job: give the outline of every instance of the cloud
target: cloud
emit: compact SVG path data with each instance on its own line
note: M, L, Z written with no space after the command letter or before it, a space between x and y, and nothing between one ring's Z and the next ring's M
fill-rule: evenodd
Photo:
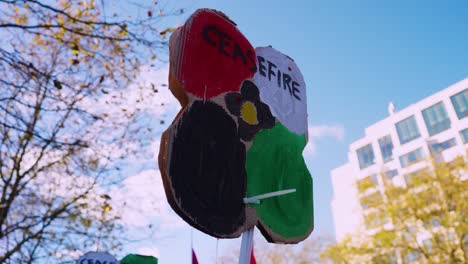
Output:
M309 126L308 129L309 134L309 138L314 139L316 139L324 137L331 137L341 141L344 140L344 130L343 126L339 125L319 125L315 126Z
M153 225L161 230L176 229L185 226L183 221L172 210L167 202L160 173L158 170L147 170L129 177L123 181L121 187L114 187L111 193L112 199L117 208L122 208L120 213L122 223L129 227L143 227Z
M168 82L168 64L160 65L156 68L144 67L141 72L138 84L134 86L134 90L141 95L142 91L138 92L137 85L142 85L143 87L147 87L144 92L143 96L137 97L139 96L134 95L135 99L140 98L147 98L154 99L157 101L151 100L143 100L139 103L142 103L142 107L150 113L154 115L161 115L173 117L180 110L180 104L169 89ZM153 93L155 88L158 93Z
M309 141L304 151L304 156L314 156L317 152L317 143L324 138L329 138L340 141L344 141L344 136L345 134L343 125L317 125L315 126L309 126L308 129Z

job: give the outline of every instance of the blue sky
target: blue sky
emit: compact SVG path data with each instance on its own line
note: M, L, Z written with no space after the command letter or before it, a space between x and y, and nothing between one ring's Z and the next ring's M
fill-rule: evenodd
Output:
M392 100L399 110L468 76L468 1L360 1L230 1L200 0L187 3L189 8L183 16L178 18L179 26L196 8L205 7L217 9L228 15L254 46L270 45L293 58L302 71L308 90L308 104L309 126L328 129L311 139L316 153L306 155L306 161L314 179L315 229L312 238L317 235L334 235L330 205L332 197L330 170L346 162L349 144L364 135L364 128L387 116L387 105ZM151 243L159 249L161 263L188 263L190 259L190 228L183 228ZM201 263L213 263L217 241L194 230L194 245ZM219 249L220 254L240 246L240 240L222 240Z

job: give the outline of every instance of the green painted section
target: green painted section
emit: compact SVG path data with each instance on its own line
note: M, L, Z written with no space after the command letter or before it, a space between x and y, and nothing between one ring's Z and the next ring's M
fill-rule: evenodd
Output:
M280 123L278 122L273 129L263 130L255 135L252 146L247 154L247 197L250 197L276 191L288 189L296 189L296 192L262 200L261 204L252 204L256 209L261 221L274 232L286 238L291 238L306 235L313 224L313 206L312 179L310 174L303 159L302 152L306 144L306 140L305 135L298 135L290 131Z
M158 264L158 259L152 256L147 256L135 254L129 254L123 258L120 262L122 264Z

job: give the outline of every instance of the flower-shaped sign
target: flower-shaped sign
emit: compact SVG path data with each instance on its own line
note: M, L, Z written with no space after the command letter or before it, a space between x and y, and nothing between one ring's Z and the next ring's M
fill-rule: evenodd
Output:
M256 224L270 242L295 243L306 238L312 229L312 180L302 157L302 151L306 143L307 133L302 128L307 126L305 85L295 63L289 63L294 69L290 74L283 71L290 79L281 79L293 90L282 93L291 96L301 96L301 104L293 107L304 111L289 110L289 115L280 115L283 107L274 105L278 96L268 94L269 86L256 76L265 72L265 61L268 56L257 57L255 50L248 41L225 15L215 10L201 9L195 12L182 27L176 30L170 40L170 57L169 88L181 104L182 108L172 123L162 136L159 157L159 164L167 198L172 208L187 222L199 230L219 238L235 238ZM287 187L297 192L263 200L258 204L250 204L249 197L282 191ZM293 126L282 118L299 118ZM286 203L293 203L288 210ZM271 59L278 67L283 66Z

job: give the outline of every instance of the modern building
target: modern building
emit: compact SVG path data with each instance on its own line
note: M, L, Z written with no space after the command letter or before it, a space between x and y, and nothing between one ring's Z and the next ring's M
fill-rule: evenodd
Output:
M358 183L365 180L374 182L383 194L383 176L397 185L405 185L410 183L411 174L428 166L426 156L437 153L436 158L448 161L461 154L466 155L468 139L468 78L467 78L403 109L397 111L391 102L388 109L389 115L385 118L365 129L365 136L349 145L348 162L331 171L333 190L332 210L337 241L341 241L345 236L359 231L372 229L372 221L368 219L369 213L365 204L360 203L360 195L357 189Z

